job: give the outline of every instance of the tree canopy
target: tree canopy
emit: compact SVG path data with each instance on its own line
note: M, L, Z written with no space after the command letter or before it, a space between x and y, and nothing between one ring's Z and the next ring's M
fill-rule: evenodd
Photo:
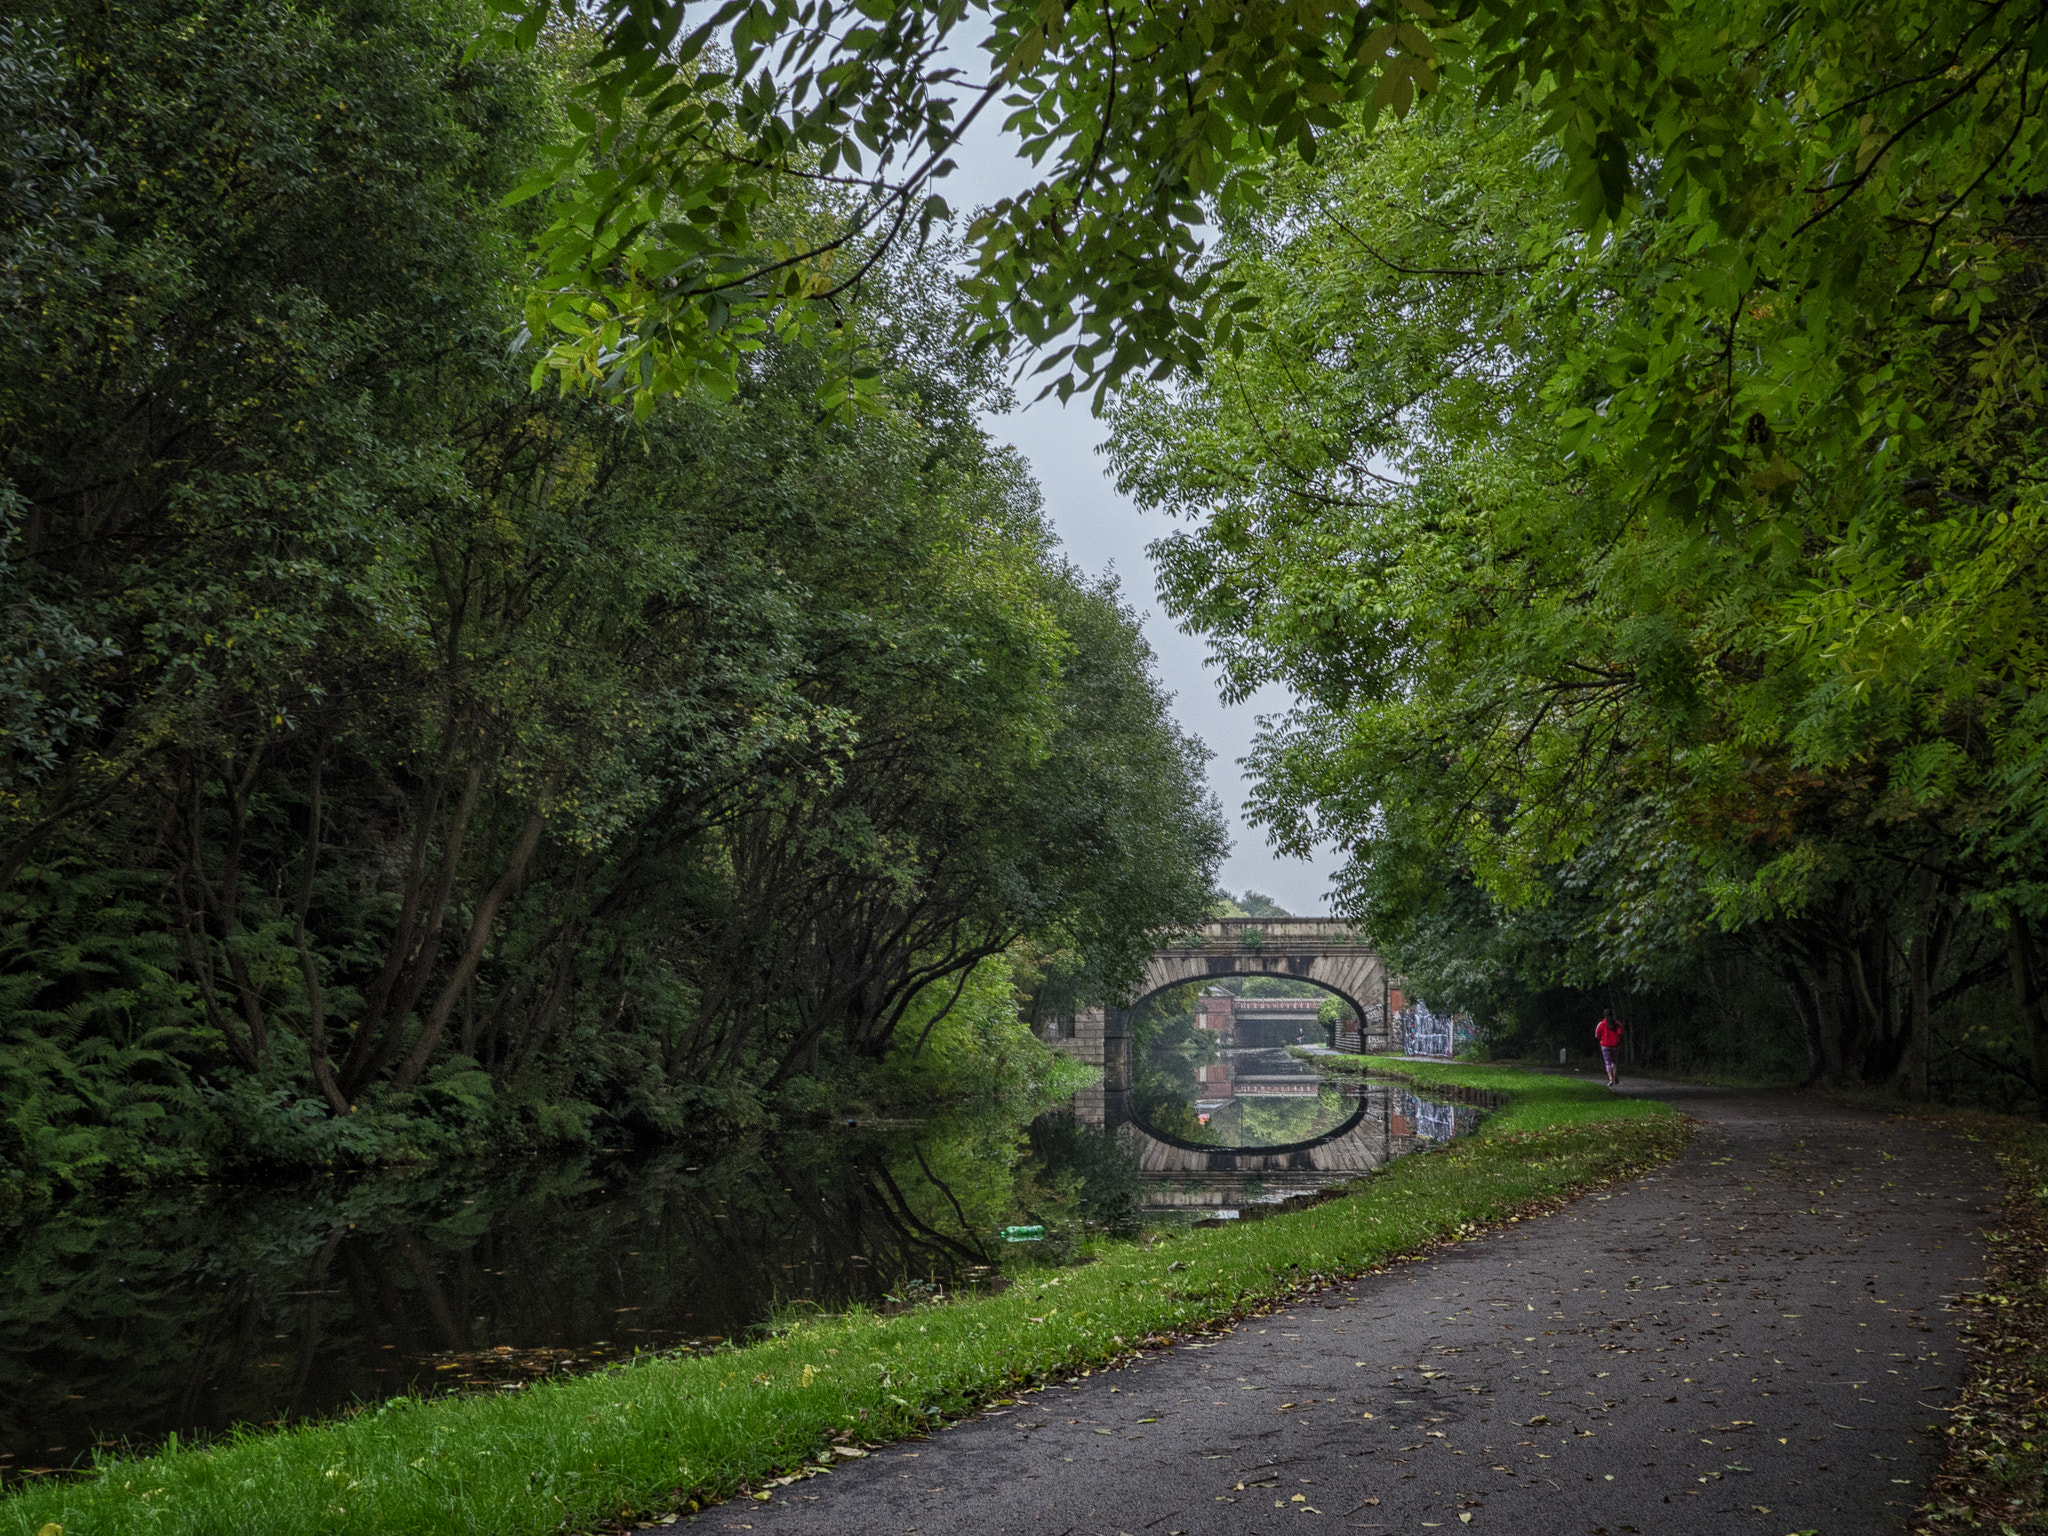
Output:
M977 113L999 110L1041 177L967 222L975 342L1112 406L1127 487L1204 525L1167 545L1169 597L1185 622L1214 636L1233 688L1282 679L1308 703L1264 751L1264 815L1289 847L1325 831L1354 848L1353 904L1390 916L1468 885L1492 914L1587 902L1570 974L1626 975L1722 933L1794 991L1817 1071L1925 1079L1930 1009L2000 970L2012 981L2016 1030L1976 1054L2048 1101L2040 847L2040 367L2035 338L2048 11L2016 0L1890 6L1390 0L1329 6L921 5L617 0L599 13L601 75L533 189L561 196L528 319L561 379L640 395L723 377L765 335L850 331L835 309L890 247L932 227L951 146ZM506 0L507 31L531 43L556 14L549 0ZM863 387L850 354L828 399Z
M1917 0L1900 6L1634 3L1587 8L1546 0L1408 0L1162 9L1113 0L1067 6L812 0L612 0L593 11L559 0L497 0L508 38L531 47L552 22L590 39L597 72L569 111L571 127L525 190L566 194L541 240L547 266L527 313L561 377L649 394L736 377L737 361L767 335L839 326L837 306L892 241L921 237L949 212L940 190L963 129L993 111L1041 169L1041 180L977 213L969 227L980 343L1040 347L1062 393L1159 368L1196 368L1243 333L1252 304L1201 241L1210 214L1257 210L1277 150L1312 162L1327 142L1427 102L1486 110L1518 103L1542 124L1556 204L1529 244L1601 242L1654 212L1671 261L1631 332L1572 368L1581 434L1629 460L1657 493L1684 503L1702 489L1688 466L1736 462L1750 407L1738 390L1713 398L1716 359L1760 343L1795 371L1793 394L1827 386L1834 328L1864 326L1863 260L1874 230L1903 216L1922 232L1913 289L1894 302L1974 314L1995 288L1998 260L1967 233L1986 211L2039 190L2037 62L2048 61L2038 5ZM1752 332L1744 322L1760 306L1779 319ZM1797 311L1810 349L1783 322Z
M1170 607L1211 638L1232 688L1283 680L1305 701L1260 747L1261 814L1287 847L1331 836L1352 850L1346 902L1453 1000L1504 1006L1518 984L1657 986L1729 949L1789 988L1818 1072L1927 1083L1930 1013L2001 977L2014 999L1948 1034L1947 1067L2048 1090L2039 1000L2040 540L2042 472L2037 154L2020 151L2036 130L2038 84L2024 48L1939 79L1952 133L1916 147L1889 138L1887 18L1826 35L1873 51L1855 75L1761 103L1724 158L1755 161L1739 217L1695 170L1664 157L1637 165L1629 221L1595 239L1541 93L1353 128L1260 168L1261 196L1219 216L1218 262L1256 303L1262 330L1201 376L1131 391L1114 407L1116 464L1128 491L1193 522L1158 545ZM1795 157L1789 124L1837 95L1866 103L1870 153L1825 164ZM1758 25L1745 66L1764 72L1791 38ZM1681 32L1660 53L1682 58L1702 37Z

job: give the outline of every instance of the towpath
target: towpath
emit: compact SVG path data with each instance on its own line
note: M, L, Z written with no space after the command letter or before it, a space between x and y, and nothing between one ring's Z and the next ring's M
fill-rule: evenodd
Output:
M1704 1123L1688 1152L1660 1172L1241 1324L1216 1341L1189 1343L1055 1389L779 1491L768 1504L740 1500L702 1512L693 1524L783 1536L1303 1536L1322 1531L1499 1531L1524 1536L1756 1532L1859 1536L1900 1530L1939 1459L1939 1437L1928 1432L1964 1375L1950 1304L1981 1272L1981 1229L1997 1208L1996 1169L1983 1154L1929 1126L1777 1095L1656 1084L1631 1088L1669 1099Z

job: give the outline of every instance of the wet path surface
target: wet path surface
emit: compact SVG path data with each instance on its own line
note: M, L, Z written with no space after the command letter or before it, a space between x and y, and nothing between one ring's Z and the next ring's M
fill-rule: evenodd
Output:
M1744 1531L1849 1536L1899 1530L1939 1459L1939 1437L1927 1432L1963 1380L1950 1303L1981 1271L1979 1230L1997 1208L1996 1171L1987 1157L1927 1126L1773 1095L1668 1086L1656 1091L1704 1122L1687 1154L1657 1174L1237 1327L1230 1334L1051 1390L777 1493L769 1504L740 1501L703 1512L694 1524L768 1532L1187 1536L1337 1530L1495 1529L1527 1536Z

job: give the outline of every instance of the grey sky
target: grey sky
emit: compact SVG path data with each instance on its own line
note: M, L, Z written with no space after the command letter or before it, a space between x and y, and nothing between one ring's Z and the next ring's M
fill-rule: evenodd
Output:
M1210 781L1230 819L1233 847L1220 878L1224 888L1240 894L1248 887L1264 892L1293 914L1310 915L1327 912L1328 876L1340 860L1332 851L1313 861L1278 857L1242 816L1248 786L1239 763L1256 735L1258 716L1283 711L1291 700L1285 690L1271 686L1241 705L1225 705L1219 698L1202 638L1181 633L1159 608L1155 570L1145 546L1170 526L1163 517L1144 515L1114 488L1099 448L1107 433L1085 403L1047 399L1006 416L984 418L987 431L1022 451L1044 491L1049 516L1075 563L1095 573L1114 567L1134 608L1139 612L1181 725L1211 747ZM1000 132L1001 112L994 106L975 123L954 156L959 168L938 186L954 209L963 211L1015 193L1036 179Z

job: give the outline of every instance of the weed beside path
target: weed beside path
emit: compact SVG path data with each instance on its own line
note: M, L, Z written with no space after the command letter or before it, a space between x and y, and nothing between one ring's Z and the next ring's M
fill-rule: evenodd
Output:
M1091 1264L1022 1281L1001 1295L882 1317L861 1313L806 1323L765 1342L705 1357L649 1361L500 1398L387 1403L339 1421L102 1463L94 1480L28 1488L0 1502L0 1532L31 1536L51 1523L73 1536L261 1529L272 1536L341 1532L538 1533L585 1529L700 1505L780 1477L808 1476L832 1463L833 1447L897 1439L1049 1379L1091 1369L1176 1334L1199 1333L1303 1291L1555 1206L1579 1190L1635 1174L1676 1154L1689 1136L1687 1121L1652 1101L1617 1099L1595 1084L1493 1068L1428 1068L1429 1082L1506 1092L1510 1101L1474 1136L1400 1161L1336 1199L1256 1223L1102 1246Z

